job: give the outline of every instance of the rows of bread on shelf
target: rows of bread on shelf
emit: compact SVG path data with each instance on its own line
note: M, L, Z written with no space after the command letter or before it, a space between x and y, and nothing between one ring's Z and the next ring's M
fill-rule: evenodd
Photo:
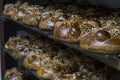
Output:
M104 65L100 66L100 63L97 61L89 57L83 55L78 52L68 48L52 40L49 40L49 39L42 36L34 36L30 38L26 38L18 35L16 36L10 37L6 43L5 42L5 47L7 51L10 51L10 53L8 54L12 55L13 58L18 59L23 59L23 66L28 69L32 70L36 72L38 77L46 79L55 80L110 80L110 72L113 70L108 66ZM12 70L8 75L6 72L5 76L5 80L11 80L10 78L8 79L8 77L14 77L14 74L17 76L16 74L17 74L16 72L14 73L14 67L13 69L9 69ZM18 71L18 77L22 77L21 76ZM22 79L17 79L20 80L24 80Z
M119 9L112 9L104 8L102 7L89 4L81 3L81 5L73 5L55 4L49 4L44 6L36 5L32 5L27 2L23 2L19 1L15 3L10 3L5 5L4 7L3 14L9 17L14 20L19 21L32 27L36 26L37 27L42 30L46 30L53 31L53 36L57 39L66 42L74 42L78 44L80 43L80 48L90 51L98 53L107 54L119 54L120 52L120 19L119 15L120 15L119 11L120 11Z

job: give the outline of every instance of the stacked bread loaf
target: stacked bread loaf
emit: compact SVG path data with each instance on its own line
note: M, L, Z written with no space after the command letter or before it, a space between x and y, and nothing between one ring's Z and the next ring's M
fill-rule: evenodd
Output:
M28 39L18 36L14 37L10 37L7 42L6 41L5 48L9 51L13 51L13 53L9 53L15 57L15 58L19 58L19 59L24 57L24 61L23 63L26 68L34 70L37 72L38 76L46 79L57 80L81 80L85 79L94 80L107 80L106 76L104 76L108 74L103 75L105 74L103 73L108 71L103 69L105 69L105 66L99 66L97 61L93 60L93 59L88 57L81 54L76 51L72 50L68 48L64 48L64 47L60 45L55 42L53 42L41 36L39 37L33 37L30 39ZM23 53L24 51L24 55ZM51 42L53 43L50 43Z
M28 25L34 26L38 26L40 29L45 30L52 30L53 32L54 37L59 40L67 42L80 42L80 47L86 50L91 51L98 53L111 54L119 54L120 52L120 24L119 9L115 10L106 8L103 8L98 6L94 6L89 4L81 3L81 5L65 5L61 4L55 5L50 4L46 6L32 5L26 2L22 3L23 2L19 1L14 4L6 4L4 7L4 9L3 14L10 17L15 20L19 20Z
M40 29L45 30L52 30L53 32L54 37L59 40L67 42L80 42L80 47L86 50L91 51L98 53L109 54L119 54L120 52L120 24L119 9L115 10L113 9L103 8L98 6L94 6L89 4L83 3L80 4L82 5L72 5L54 4L55 5L50 4L46 6L34 5L30 5L30 4L26 2L22 3L23 2L19 1L14 4L13 3L4 5L4 9L3 14L7 16L8 16L14 20L22 21L25 24L32 26L38 26Z
M44 47L48 45L50 45L50 43L46 42L48 40L43 37L42 38L40 37L33 37L30 39L25 38L17 35L18 36L10 37L9 40L5 43L5 47L9 52L10 50L11 54L13 57L18 59L19 58L23 58L30 53L32 53L34 51L36 53L43 52L42 49Z

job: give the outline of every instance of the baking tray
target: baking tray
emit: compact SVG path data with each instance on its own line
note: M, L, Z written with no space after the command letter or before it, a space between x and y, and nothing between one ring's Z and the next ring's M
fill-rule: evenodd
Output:
M17 21L13 20L10 18L4 15L2 15L3 20L9 20L19 24L23 26L20 27L25 27L35 31L38 33L39 33L45 36L58 42L69 47L78 51L81 53L91 57L97 60L110 66L116 69L120 70L120 55L111 55L99 54L84 50L80 48L79 44L75 43L67 43L62 41L56 40L52 34L52 32L51 31L47 31L39 29L37 26L32 27L34 26L29 26L25 24L24 25L21 21Z

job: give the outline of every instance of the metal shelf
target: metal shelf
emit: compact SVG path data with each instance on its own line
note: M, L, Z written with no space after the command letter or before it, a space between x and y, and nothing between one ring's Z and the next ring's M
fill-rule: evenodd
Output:
M3 15L3 17L2 15L3 20L9 20L19 24L23 26L20 27L25 27L35 31L38 33L39 33L45 36L58 42L69 47L78 51L81 53L91 57L97 60L110 66L116 69L120 70L120 55L111 55L99 54L88 51L86 51L80 48L79 44L75 43L67 43L62 41L56 40L52 34L52 32L50 31L46 31L42 30L35 26L34 27L23 24L21 21L17 21L13 20L12 19L8 17Z

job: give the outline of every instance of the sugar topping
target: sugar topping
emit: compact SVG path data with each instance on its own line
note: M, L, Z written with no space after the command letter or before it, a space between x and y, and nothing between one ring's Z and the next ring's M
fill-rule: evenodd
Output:
M110 32L113 37L114 35L114 38L116 38L120 39L120 29L112 29L108 32Z

